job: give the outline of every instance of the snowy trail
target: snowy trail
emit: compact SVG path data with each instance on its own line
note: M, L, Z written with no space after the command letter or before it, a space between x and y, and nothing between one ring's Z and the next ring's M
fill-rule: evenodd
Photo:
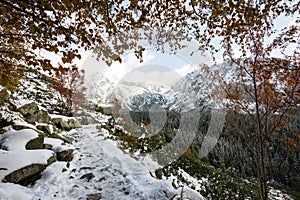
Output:
M43 173L42 178L35 183L30 189L33 195L33 199L88 199L92 200L96 199L119 200L136 200L148 200L153 199L162 200L166 199L179 198L181 189L175 190L171 185L171 180L158 180L150 176L149 171L146 167L117 148L114 141L104 139L104 135L96 129L96 125L89 125L75 131L72 131L68 134L75 139L73 145L76 150L73 161L68 164L65 162L57 162L48 167ZM201 196L193 192L186 188L185 194L191 197L190 199L202 199Z

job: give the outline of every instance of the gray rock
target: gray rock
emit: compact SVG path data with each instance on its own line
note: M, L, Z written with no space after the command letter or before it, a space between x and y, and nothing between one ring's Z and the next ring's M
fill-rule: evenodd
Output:
M102 198L102 194L100 193L97 193L93 194L88 194L86 199L89 200L101 200Z
M27 150L38 149L43 149L44 137L40 136L40 137L35 138L31 140L27 143L25 147Z
M45 168L51 164L56 161L56 160L55 156L52 156L52 157L48 159L47 164L32 164L17 170L7 175L2 181L3 182L9 182L19 184L25 186L33 183L40 178L40 174Z
M25 119L28 123L34 124L37 119L37 115L35 112L34 114L30 114L24 115Z
M61 123L61 129L65 131L70 131L72 129L67 122L63 121Z
M54 125L59 129L64 131L68 131L72 129L71 128L67 122L63 121L63 119L61 118L55 118L51 120L53 125Z
M43 123L49 123L51 119L47 112L43 110L39 110L37 113L29 114L25 115L25 117L26 121L33 124L34 122Z
M66 149L68 150L64 150L60 152L57 152L56 155L58 161L64 161L68 162L72 161L74 156L73 153L74 150L72 149Z
M62 118L52 118L51 121L53 125L57 126L63 121Z
M155 175L157 179L162 179L163 172L161 168L160 168L156 170L155 171Z
M75 119L69 119L68 122L68 124L71 129L76 128L81 128L82 127L79 121Z
M10 95L7 90L3 89L0 91L0 105L4 104L4 103L9 101L10 97Z
M18 130L16 131L14 130L6 132L3 136L0 137L0 149L7 150L7 151L18 150L22 149L28 145L29 148L32 149L42 149L42 146L43 141L37 142L40 140L44 140L42 139L38 139L38 137L43 137L42 133L41 136L39 133L32 129L24 129L22 130ZM22 139L24 146L16 146L12 144L15 144L14 141L17 141ZM31 138L27 138L28 135ZM38 145L39 142L41 145ZM29 142L29 146L28 144Z
M18 183L16 184L24 185L24 186L29 184L33 182L37 179L39 175L38 174L46 168L46 166L41 164L31 164L31 165L24 167L18 170L13 172L5 177L2 181L5 182Z
M31 126L27 126L26 124L14 124L12 125L13 129L17 130L30 129L34 130L34 131L38 132L39 136L43 136L43 137L45 136L44 132L40 130L35 127Z
M88 174L85 174L79 178L82 179L87 179L87 181L89 181L96 176L92 173L86 173Z
M50 144L43 144L43 149L51 150L53 146Z
M39 109L37 104L34 102L27 104L19 108L19 112L23 115L30 115L38 112Z
M47 111L41 110L39 110L37 114L37 120L35 120L39 123L50 123L51 118L50 117Z
M47 134L53 134L51 132L50 125L37 125L36 128L41 131L42 131Z
M103 107L103 114L110 115L114 114L113 113L113 107L111 106L105 106L107 107Z
M17 130L28 129L32 129L32 127L27 126L24 124L25 125L18 124L14 124L12 125L13 129Z
M34 122L45 123L49 123L51 119L47 111L41 110L39 110L38 106L36 103L32 102L32 103L27 104L23 106L18 109L21 114L25 117L26 121L33 124Z

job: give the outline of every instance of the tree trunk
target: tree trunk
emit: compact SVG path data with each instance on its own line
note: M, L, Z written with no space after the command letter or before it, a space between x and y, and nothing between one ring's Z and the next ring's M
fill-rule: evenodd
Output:
M259 151L257 152L258 156L257 164L258 168L258 176L260 188L260 199L263 200L267 200L268 198L268 192L266 174L266 170L264 160L264 144L262 123L260 114L259 101L258 89L256 79L256 72L254 69L253 76L253 84L254 88L255 106L257 123L258 139Z

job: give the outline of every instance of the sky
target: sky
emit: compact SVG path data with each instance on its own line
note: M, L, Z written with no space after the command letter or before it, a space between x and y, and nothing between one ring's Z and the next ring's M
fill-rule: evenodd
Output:
M169 52L163 53L158 52L153 48L151 46L147 47L143 55L143 62L141 63L135 56L133 52L129 52L122 56L122 63L114 62L109 68L102 60L98 61L92 54L88 55L84 58L84 62L82 62L81 68L84 69L87 77L91 77L106 78L114 82L126 81L138 83L138 82L149 83L155 83L169 87L188 73L196 70L199 63L209 63L213 61L208 54L203 56L201 52L197 50L198 46L197 43L192 41L188 43L189 48L178 51L175 55ZM190 55L191 51L196 52L192 55ZM91 81L93 79L87 78Z

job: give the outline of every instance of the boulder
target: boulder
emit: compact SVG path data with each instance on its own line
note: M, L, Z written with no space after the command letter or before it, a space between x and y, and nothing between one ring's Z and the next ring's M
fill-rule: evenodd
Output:
M64 131L70 131L72 129L67 122L63 121L61 123L61 129Z
M100 193L96 193L94 194L88 194L86 200L98 200L102 199L102 194Z
M35 180L39 179L39 173L45 169L46 168L45 165L39 164L32 164L28 166L27 166L12 173L6 176L3 180L3 182L7 182L16 183L25 186L31 183L35 182Z
M64 119L57 117L59 118L53 118L51 119L51 123L54 125L56 125L62 122L63 120Z
M4 103L9 101L10 97L10 95L8 91L4 89L3 88L0 92L0 105L3 105Z
M103 107L103 114L110 115L114 114L113 113L113 107L111 106L105 106L107 107Z
M68 122L68 124L71 129L76 128L81 128L82 127L79 121L75 119L69 119Z
M65 150L56 152L56 156L58 161L64 161L68 162L72 161L74 156L73 153L74 150L72 149L67 149Z
M44 137L40 136L38 137L33 139L28 142L25 147L27 150L38 149L43 149Z
M4 150L10 151L14 151L25 150L26 148L26 144L32 140L38 137L39 137L39 133L31 129L24 129L22 130L12 130L7 132L3 135L0 138L0 148Z
M61 128L61 124L63 120L61 119L63 118L52 118L51 120L52 124L56 126L57 128Z
M17 130L28 129L32 129L32 127L28 126L24 124L25 125L21 124L14 124L12 125L13 129Z
M33 124L34 122L43 123L50 123L51 118L50 117L47 112L48 111L40 110L36 113L30 114L28 114L24 116L27 122L31 123Z
M25 116L26 115L30 115L38 112L39 110L38 105L34 102L24 105L18 109L21 114Z
M83 175L79 178L82 179L87 179L87 181L89 181L95 177L96 176L92 173L88 173Z
M53 133L60 133L61 131L61 129L59 129L55 126L53 126Z
M40 133L42 131L40 131L36 128L37 127L33 125L26 122L20 121L14 121L14 124L12 125L13 129L17 130L30 129L35 130L35 131Z
M27 104L23 106L18 109L21 114L25 117L26 121L33 124L34 122L43 123L49 123L51 119L47 111L41 110L39 109L37 104L34 102Z
M163 173L162 169L160 168L156 170L155 171L155 175L157 179L162 179Z
M47 124L43 125L39 124L41 125L37 125L36 128L41 131L42 131L47 134L52 134L51 128L50 125L45 125Z
M28 114L24 115L25 119L28 123L34 124L37 119L37 114L35 113L33 114Z
M45 168L51 164L56 161L56 157L54 155L47 160L47 164L33 164L26 166L11 173L5 176L2 182L9 182L19 184L25 186L33 183L40 178L41 175L40 174Z
M39 110L37 114L37 118L36 122L41 123L50 123L51 118L50 117L47 111L43 110Z
M59 129L64 131L68 131L72 129L71 128L70 125L61 118L54 118L51 120L53 125L54 125Z
M48 144L43 144L43 149L51 150L53 146L54 145Z

